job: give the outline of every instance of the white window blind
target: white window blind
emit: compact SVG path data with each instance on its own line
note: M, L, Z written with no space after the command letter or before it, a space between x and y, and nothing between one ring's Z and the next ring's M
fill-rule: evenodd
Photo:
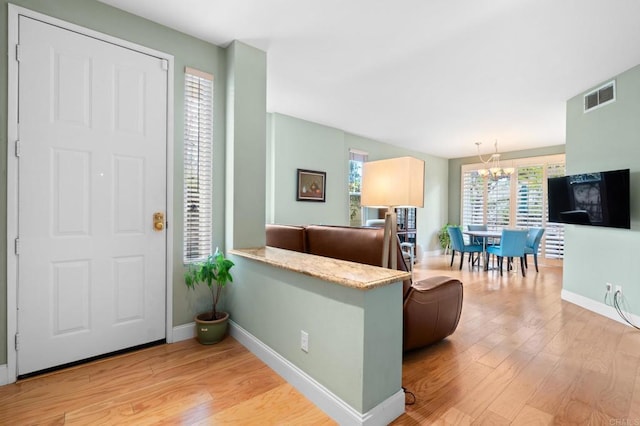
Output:
M516 169L517 186L516 189L516 227L526 228L543 226L543 217L545 202L543 195L543 177L544 167L541 165L527 165Z
M483 177L475 170L463 172L462 179L462 183L463 187L462 192L462 202L463 218L462 222L466 230L466 225L471 224L481 224L485 223L485 182Z
M562 259L564 254L564 225L562 224L548 222L546 226L542 247L544 247L544 256L548 258ZM563 176L565 175L565 163L556 163L546 165L546 172L547 178ZM548 218L548 206L545 206L545 218ZM546 190L546 179L545 181L545 192Z
M498 230L509 227L511 211L510 190L511 186L509 177L502 177L495 180L491 179L487 179L487 218L486 222L489 230Z
M184 262L189 263L204 259L211 254L212 246L212 144L213 122L213 76L190 68L185 68L184 134Z

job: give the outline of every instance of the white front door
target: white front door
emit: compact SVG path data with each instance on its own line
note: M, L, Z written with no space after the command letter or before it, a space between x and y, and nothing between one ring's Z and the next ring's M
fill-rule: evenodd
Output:
M19 89L18 256L18 376L165 338L166 258L165 230L154 230L153 214L166 212L167 71L164 60L23 16L19 20Z

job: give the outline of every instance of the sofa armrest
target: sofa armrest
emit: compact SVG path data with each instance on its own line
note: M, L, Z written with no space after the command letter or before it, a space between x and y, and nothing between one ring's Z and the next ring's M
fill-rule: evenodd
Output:
M408 350L425 346L443 339L453 333L457 327L461 315L463 296L463 285L458 279L444 276L436 276L413 283L404 300L404 327L403 350Z

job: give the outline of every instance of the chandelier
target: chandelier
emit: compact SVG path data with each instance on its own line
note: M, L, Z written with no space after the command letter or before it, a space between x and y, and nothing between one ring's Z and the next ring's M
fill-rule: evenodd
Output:
M494 143L495 151L487 160L483 159L480 153L480 146L483 142L475 142L478 152L478 156L480 160L486 167L477 171L480 176L488 176L493 179L509 176L514 173L514 167L504 167L504 168L500 166L500 156L501 156L498 152L497 143L497 139Z

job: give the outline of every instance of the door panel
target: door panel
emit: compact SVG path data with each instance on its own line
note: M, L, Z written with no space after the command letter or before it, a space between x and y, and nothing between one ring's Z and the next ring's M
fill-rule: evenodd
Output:
M21 248L18 257L18 330L20 337L18 356L18 374L24 374L165 338L166 256L166 235L153 229L153 212L166 210L166 138L167 74L160 59L25 17L20 17L19 112L21 151L19 162L19 236Z
M90 155L86 152L52 149L52 166L51 175L53 206L52 216L53 226L53 237L87 236L89 232L90 210Z

